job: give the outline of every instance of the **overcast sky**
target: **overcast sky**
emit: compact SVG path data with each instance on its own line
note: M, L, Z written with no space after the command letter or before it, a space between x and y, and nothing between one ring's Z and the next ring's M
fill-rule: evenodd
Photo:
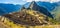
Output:
M60 1L60 0L0 0L0 3L8 3L17 4L21 4L21 5L26 3L29 2L36 1L40 1L51 2L56 2Z

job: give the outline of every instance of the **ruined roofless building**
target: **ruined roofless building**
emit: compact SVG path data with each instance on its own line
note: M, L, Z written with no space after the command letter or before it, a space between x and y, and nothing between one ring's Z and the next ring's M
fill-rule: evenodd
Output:
M36 5L36 3L34 1L31 4L28 8L22 7L22 10L20 12L15 12L16 13L6 14L6 15L2 15L8 18L14 22L19 24L22 24L22 25L31 25L31 26L35 26L35 25L43 25L43 24L48 24L48 15L45 14L43 13L41 11L43 11L43 9L40 9L41 11L38 11L40 6ZM36 7L34 8L34 6ZM43 7L40 7L43 8ZM46 10L48 12L47 10ZM36 5L36 6L35 5ZM37 8L36 8L37 7Z

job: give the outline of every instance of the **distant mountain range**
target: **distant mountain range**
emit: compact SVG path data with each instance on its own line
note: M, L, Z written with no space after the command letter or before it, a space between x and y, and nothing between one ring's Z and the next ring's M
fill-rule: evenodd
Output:
M56 3L44 2L38 1L40 2L36 2L38 5L44 7L48 9L49 12L50 10L50 12L56 7L54 6L58 6L58 4ZM24 5L27 9L31 3L32 2L29 2Z
M8 13L20 11L22 7L23 6L18 4L16 5L12 4L8 4L0 3L0 15L4 14L8 14ZM45 2L44 2L38 1L40 2L36 2L36 4L45 8L50 12L53 10L55 10L53 9L57 6L60 6L60 3L59 5L60 2L55 3ZM27 8L30 6L31 2L26 2L28 3L24 4L24 7Z
M6 4L0 3L0 15L7 14L12 12L16 12L20 10L21 9L21 5L16 4L18 5L10 4Z

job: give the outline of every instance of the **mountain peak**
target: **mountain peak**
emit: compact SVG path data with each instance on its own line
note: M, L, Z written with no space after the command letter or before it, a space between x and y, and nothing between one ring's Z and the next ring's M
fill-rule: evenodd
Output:
M37 5L35 1L32 1L29 7L29 8L33 9L32 8Z
M42 6L40 6L36 3L38 2L32 1L27 9L29 9L33 10L38 11L49 17L53 18L53 15L47 10L48 9Z
M44 14L45 15L50 17L53 18L52 14L44 7L40 6L34 1L33 0L28 8L32 9L33 10L38 11Z

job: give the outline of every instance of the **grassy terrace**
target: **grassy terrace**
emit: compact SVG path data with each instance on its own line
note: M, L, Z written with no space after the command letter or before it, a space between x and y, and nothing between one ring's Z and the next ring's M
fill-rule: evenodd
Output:
M25 25L15 24L13 22L10 22L7 20L8 21L2 22L0 21L0 28L4 27L3 28L27 28ZM60 25L42 25L42 26L28 26L28 28L60 28ZM2 23L3 23L3 24ZM2 25L1 24L2 24ZM3 25L3 26L2 26ZM2 27L1 27L2 26Z
M50 19L49 17L49 22L53 23L52 24L46 25L34 26L29 26L18 24L16 24L12 21L5 17L1 16L0 17L0 28L60 28L60 27L59 23L60 25L59 21L53 20L55 19ZM27 13L30 12L28 13L34 15L32 12L32 11L27 11Z

